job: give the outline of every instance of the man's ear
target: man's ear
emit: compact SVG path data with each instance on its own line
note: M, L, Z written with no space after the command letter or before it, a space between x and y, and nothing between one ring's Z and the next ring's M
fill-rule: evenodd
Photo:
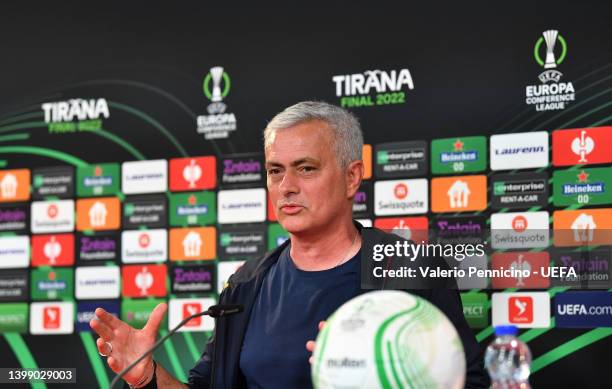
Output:
M362 179L364 174L364 165L362 160L357 160L350 163L346 169L347 198L353 198L358 190L361 184Z

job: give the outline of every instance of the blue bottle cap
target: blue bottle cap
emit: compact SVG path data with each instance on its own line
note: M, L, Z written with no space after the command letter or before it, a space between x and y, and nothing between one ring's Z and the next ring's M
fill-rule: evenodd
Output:
M517 327L513 325L501 325L495 327L495 336L512 335L517 335L518 331Z

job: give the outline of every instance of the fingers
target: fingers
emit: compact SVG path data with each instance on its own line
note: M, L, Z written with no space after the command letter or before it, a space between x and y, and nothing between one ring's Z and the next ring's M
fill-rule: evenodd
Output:
M111 349L109 347L107 343L108 342L101 338L98 338L96 341L96 345L99 352L100 353L105 355L109 355L111 353Z
M326 321L320 321L318 325L318 327L319 331L323 329L326 323Z
M116 373L118 373L121 369L118 361L113 357L108 357L107 360L107 362L110 368Z
M113 330L119 327L123 322L115 316L106 311L102 308L96 308L95 313L96 317L103 323L105 324Z
M167 305L164 303L160 303L155 307L143 329L145 331L155 334L158 332L160 324L164 317L165 313L167 309Z
M111 341L113 338L113 331L110 327L98 320L94 318L89 323L91 328L106 341Z
M306 342L306 348L309 352L313 352L316 344L316 342L312 340L310 340Z
M309 356L309 364L312 364L314 360L315 359L311 356L310 358Z

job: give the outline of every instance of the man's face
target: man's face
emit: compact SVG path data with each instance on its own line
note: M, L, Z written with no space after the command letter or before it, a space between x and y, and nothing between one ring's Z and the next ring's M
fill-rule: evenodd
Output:
M340 168L333 150L333 136L326 123L321 121L309 121L292 127L274 132L270 143L265 150L268 190L280 224L290 233L314 231L319 227L327 225L340 215L347 212L347 207L352 207L351 199L354 194L353 188L347 188L347 179L345 171Z

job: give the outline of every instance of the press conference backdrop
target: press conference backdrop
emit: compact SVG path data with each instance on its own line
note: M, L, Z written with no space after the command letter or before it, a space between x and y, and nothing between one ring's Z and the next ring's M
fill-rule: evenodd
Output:
M355 203L356 217L386 229L477 231L497 223L519 231L527 225L547 232L582 224L597 234L588 266L597 273L596 291L571 291L573 284L541 279L516 280L489 290L490 283L462 291L464 312L483 348L492 340L492 323L516 322L534 355L532 382L536 388L546 385L607 386L612 329L609 226L612 215L612 86L609 8L553 2L546 4L498 9L453 7L422 10L383 3L374 8L356 3L323 8L234 8L186 4L158 8L150 5L70 4L4 5L0 16L3 41L0 104L0 338L1 367L77 367L78 387L106 387L113 375L99 355L87 323L98 305L141 327L158 301L169 301L170 309L162 334L187 315L213 304L228 277L243 261L263 254L287 238L268 205L261 142L266 121L283 108L301 100L321 100L347 107L361 119L365 138L366 179ZM192 322L155 354L156 359L182 381L202 351L213 324L206 318ZM550 261L580 267L572 242L553 258L537 249L501 250L489 257L489 267L518 260L533 266ZM58 385L31 384L36 389Z

